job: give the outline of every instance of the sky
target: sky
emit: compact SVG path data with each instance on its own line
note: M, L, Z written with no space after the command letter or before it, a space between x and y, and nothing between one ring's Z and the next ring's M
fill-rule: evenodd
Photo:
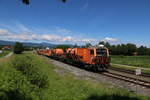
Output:
M90 43L95 44L101 41L107 41L113 44L126 43L134 43L138 45L144 45L150 47L150 0L69 0L65 3L62 3L61 0L30 0L30 5L23 4L21 0L0 0L0 40L18 41L29 42L44 42L60 44L81 44Z

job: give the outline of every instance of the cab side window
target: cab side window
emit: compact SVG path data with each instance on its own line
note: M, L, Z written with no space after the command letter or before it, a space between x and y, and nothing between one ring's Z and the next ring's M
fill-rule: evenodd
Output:
M90 50L90 54L93 55L94 55L94 50Z

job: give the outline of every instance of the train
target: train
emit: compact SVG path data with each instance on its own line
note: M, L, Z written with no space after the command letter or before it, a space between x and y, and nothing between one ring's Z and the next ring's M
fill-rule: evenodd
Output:
M39 55L43 55L48 57L54 59L70 64L77 66L81 68L83 68L93 71L107 71L108 67L109 69L111 59L109 55L109 51L108 48L104 47L104 45L100 45L95 47L81 48L69 48L65 49L65 50L60 48L50 49L46 48L48 49L43 49L37 50L37 52Z

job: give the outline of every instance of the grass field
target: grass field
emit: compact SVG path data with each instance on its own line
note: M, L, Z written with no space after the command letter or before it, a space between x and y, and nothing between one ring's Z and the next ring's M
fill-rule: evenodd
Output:
M63 75L58 75L54 70L55 67L51 64L49 64L47 58L40 57L32 53L23 53L25 54L18 55L14 55L10 58L5 59L0 59L0 72L1 70L0 77L0 96L1 100L150 100L150 97L137 95L129 92L124 89L119 88L115 87L112 87L108 84L101 83L84 80L80 80L76 78L75 77L75 76L69 73L67 73Z
M4 52L0 53L0 57L6 56L9 52L10 54L10 51L2 51Z
M133 66L137 67L141 66L140 67L150 68L150 56L111 56L111 62L117 64L121 64Z

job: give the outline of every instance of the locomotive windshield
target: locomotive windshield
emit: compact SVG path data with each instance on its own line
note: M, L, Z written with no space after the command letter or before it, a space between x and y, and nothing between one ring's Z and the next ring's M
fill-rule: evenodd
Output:
M96 49L96 52L97 56L107 56L107 52L106 49Z

